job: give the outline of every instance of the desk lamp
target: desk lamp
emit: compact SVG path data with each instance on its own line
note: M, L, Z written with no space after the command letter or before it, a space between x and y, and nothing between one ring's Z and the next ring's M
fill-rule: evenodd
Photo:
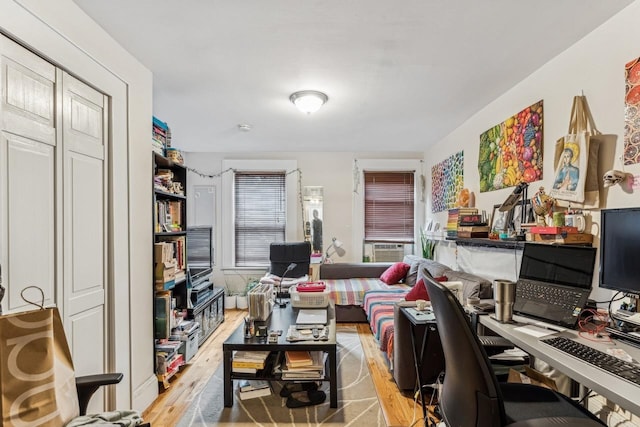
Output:
M331 263L330 258L330 252L329 254L330 249L334 248L334 253L336 253L340 256L344 255L344 250L340 250L343 244L344 243L339 240L333 236L331 245L329 245L326 251L325 256L325 262L330 263Z
M278 290L277 295L277 299L276 304L281 308L285 308L287 304L287 301L283 301L282 298L282 284L285 278L286 274L296 268L297 264L295 263L290 263L287 267L282 276L279 282Z

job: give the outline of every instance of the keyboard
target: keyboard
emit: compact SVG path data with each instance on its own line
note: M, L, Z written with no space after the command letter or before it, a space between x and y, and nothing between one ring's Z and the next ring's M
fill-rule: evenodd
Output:
M577 342L574 340L563 337L552 337L540 340L540 341L566 353L593 365L603 370L613 374L636 385L640 385L640 366L625 361L601 351Z
M543 302L550 305L554 305L560 308L568 310L573 310L579 306L580 300L582 294L571 289L546 286L545 284L536 283L520 280L517 286L517 298L521 299L532 300L539 302Z

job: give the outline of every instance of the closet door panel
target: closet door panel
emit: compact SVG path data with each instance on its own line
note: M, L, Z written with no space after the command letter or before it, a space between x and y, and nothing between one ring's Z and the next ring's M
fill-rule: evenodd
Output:
M13 311L32 309L22 298L20 292L27 286L33 285L42 288L45 298L45 304L52 304L55 300L55 246L54 155L53 146L2 132L1 142L3 157L6 162L3 191L6 196L6 219L3 228L6 232L7 257L3 263L8 295L6 309ZM29 297L40 296L29 292Z
M68 74L62 72L62 108L63 206L64 230L63 234L65 315L65 322L77 375L82 375L107 371L107 314L106 310L108 274L107 227L106 143L105 128L106 97ZM103 408L104 396L100 390L90 403L89 412L99 411Z
M45 304L57 303L56 281L57 273L55 252L56 244L56 139L54 97L56 78L55 67L4 36L0 36L0 245L0 263L5 286L8 294L3 307L6 311L17 311L32 308L19 296L23 288L32 285L40 287L45 295Z

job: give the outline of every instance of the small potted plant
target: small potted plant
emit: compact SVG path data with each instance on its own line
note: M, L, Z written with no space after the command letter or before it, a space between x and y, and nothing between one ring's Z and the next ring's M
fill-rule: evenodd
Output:
M225 309L235 309L237 305L237 297L228 286L228 285L225 284L225 297L224 303Z

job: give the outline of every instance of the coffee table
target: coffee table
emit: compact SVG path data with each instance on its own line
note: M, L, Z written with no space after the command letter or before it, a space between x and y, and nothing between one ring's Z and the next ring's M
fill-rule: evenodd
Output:
M286 337L289 326L295 324L297 315L299 310L288 305L283 308L275 306L268 320L264 322L256 322L256 330L259 325L265 325L268 331L281 329L282 333L278 338L278 343L268 343L266 337L256 337L245 339L243 322L223 344L224 394L224 407L233 407L233 379L261 379L271 381L282 381L280 374L274 374L266 369L256 374L236 373L232 372L232 359L234 351L263 351L267 350L272 352L295 351L322 351L328 354L325 369L325 377L318 381L328 381L330 386L330 408L337 408L337 353L335 309L331 302L327 308L328 318L327 324L329 331L328 340L322 341L309 340L307 341L287 342Z

